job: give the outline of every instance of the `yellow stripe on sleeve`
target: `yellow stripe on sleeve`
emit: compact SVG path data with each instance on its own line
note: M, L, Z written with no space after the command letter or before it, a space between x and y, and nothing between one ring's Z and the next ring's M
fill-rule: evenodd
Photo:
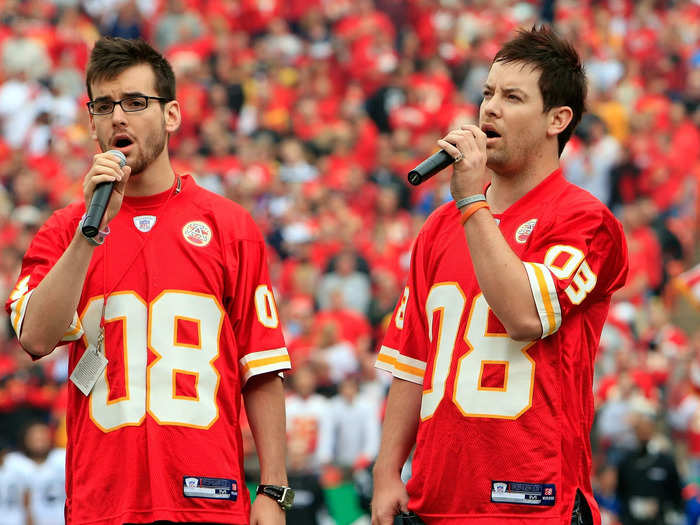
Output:
M403 372L417 377L423 379L425 371L424 369L419 368L405 364L399 361L395 362L395 370Z
M24 304L29 294L26 294L12 304L11 307L12 312L11 319L13 328L18 338L20 333L21 326L21 322L23 318L23 312Z
M390 372L395 377L417 383L422 385L426 364L422 361L402 355L397 350L383 345L381 348L376 360L375 367Z
M397 350L391 348L383 345L382 346L376 360L375 367L389 372L393 374L396 362Z
M278 356L276 357L272 357L257 359L251 361L243 365L243 369L246 373L253 370L257 368L265 367L279 363L283 363L291 365L291 362L288 356Z
M550 296L550 292L543 272L543 268L538 265L532 265L538 284L541 298L546 312L548 325L548 330L545 331L547 336L555 331L557 326L556 323L554 309Z
M561 323L561 313L555 281L548 267L540 263L522 262L525 267L533 296L542 327L542 338L546 337L554 333L558 330Z
M81 322L76 312L71 326L67 332L62 336L62 341L73 341L79 339L84 333Z
M239 360L240 368L244 382L254 375L270 372L275 372L291 368L291 362L286 347L256 352L246 355Z

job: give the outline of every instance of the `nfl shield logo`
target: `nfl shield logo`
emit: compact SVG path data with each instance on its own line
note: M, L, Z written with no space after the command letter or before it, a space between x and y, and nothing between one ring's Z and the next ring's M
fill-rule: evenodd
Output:
M142 232L147 232L151 230L155 224L156 220L156 216L150 215L143 215L132 218L137 229Z
M187 487L194 488L198 486L199 482L198 478L192 477L187 477L189 478L185 478L185 483Z

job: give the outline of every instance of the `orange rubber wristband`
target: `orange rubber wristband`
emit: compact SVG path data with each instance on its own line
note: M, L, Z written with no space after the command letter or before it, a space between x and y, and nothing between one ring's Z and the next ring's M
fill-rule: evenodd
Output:
M480 201L472 204L468 206L462 213L460 222L463 226L467 221L474 213L480 209L485 208L489 208L488 203L484 201Z

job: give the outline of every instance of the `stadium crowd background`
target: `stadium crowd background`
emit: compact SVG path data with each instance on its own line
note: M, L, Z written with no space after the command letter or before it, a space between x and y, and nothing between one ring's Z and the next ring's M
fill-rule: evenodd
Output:
M546 21L574 42L583 58L590 83L587 115L562 156L566 176L607 203L624 225L630 252L630 281L615 297L597 361L593 483L605 508L605 524L617 523L614 491L620 459L637 444L642 421L652 422L653 443L675 456L690 514L700 482L700 359L698 215L700 175L700 5L697 1L603 0L545 2L501 0L39 0L0 0L0 296L7 297L15 283L22 256L35 232L52 211L82 197L81 183L97 147L88 135L84 70L91 45L100 34L147 39L166 55L176 72L184 125L169 141L175 169L195 175L199 183L242 204L250 211L268 240L271 271L294 371L289 380L288 423L291 481L305 489L306 512L289 521L308 524L322 493L338 524L356 520L366 502L368 469L376 453L384 396L390 379L372 368L375 354L405 278L412 241L430 211L450 197L447 171L417 188L408 188L404 174L434 150L436 141L451 127L477 119L482 83L496 49L515 29ZM20 349L5 313L0 328L0 439L8 448L22 449L26 425L37 420L49 424L55 447L63 447L68 358L63 350L34 363ZM338 501L337 487L351 487Z

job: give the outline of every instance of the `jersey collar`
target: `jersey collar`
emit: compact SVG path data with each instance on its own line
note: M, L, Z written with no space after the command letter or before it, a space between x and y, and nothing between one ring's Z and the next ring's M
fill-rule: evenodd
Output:
M191 178L187 175L180 176L177 172L172 186L167 190L153 195L143 196L125 196L123 202L128 208L135 210L145 209L157 207L166 202L170 196L174 197L179 193L181 193L188 184Z

